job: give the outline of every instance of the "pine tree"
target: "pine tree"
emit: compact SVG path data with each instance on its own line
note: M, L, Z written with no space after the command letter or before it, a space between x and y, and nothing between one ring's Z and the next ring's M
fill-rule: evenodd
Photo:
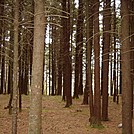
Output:
M122 19L121 26L121 35L122 49L121 53L122 57L122 128L123 126L122 133L125 134L132 134L132 102L132 87L130 69L131 68L130 65L130 39L129 32L130 34L129 27L129 9L129 1L125 0L122 0L121 3L121 15Z
M45 22L44 5L44 1L42 0L35 0L34 10L34 37L33 54L33 58L32 75L31 92L30 106L29 119L29 129L28 133L31 134L41 134L42 132L42 124L41 120L42 106L42 82L43 78L42 76L43 72L43 68L44 50L44 40Z

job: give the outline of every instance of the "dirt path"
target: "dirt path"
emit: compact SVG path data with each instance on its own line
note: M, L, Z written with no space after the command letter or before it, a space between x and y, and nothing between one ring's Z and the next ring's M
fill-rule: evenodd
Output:
M50 96L44 96L43 99L42 123L43 133L44 134L121 134L121 128L116 127L118 126L118 125L121 121L121 105L118 105L112 102L110 98L109 105L109 117L110 121L104 122L101 123L105 126L104 127L103 129L97 129L91 128L88 121L89 117L89 107L87 106L81 105L82 99L83 98L81 98L77 100L73 100L73 106L69 108L64 108L65 104L65 103L61 101L61 97L54 96L48 97ZM3 108L7 105L8 101L8 96L6 95L0 95L0 102L1 100L0 107L0 134L10 134L11 132L11 115L8 114L8 110ZM21 113L19 113L18 120L18 134L27 134L28 124L28 119L29 101L29 97L27 96L23 96L23 109Z

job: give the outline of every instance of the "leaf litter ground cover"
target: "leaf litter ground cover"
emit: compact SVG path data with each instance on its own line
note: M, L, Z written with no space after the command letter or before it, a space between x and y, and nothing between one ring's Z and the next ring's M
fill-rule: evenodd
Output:
M102 123L104 127L97 128L93 128L90 126L89 119L89 106L87 105L81 105L82 101L82 96L78 99L73 100L73 105L69 108L64 108L65 104L62 100L60 96L43 96L42 107L43 107L42 112L42 128L43 134L121 134L122 132L122 128L118 128L118 124L122 123L121 122L121 102L118 104L114 103L110 97L109 100L109 121L103 122ZM11 127L12 119L11 115L8 114L8 109L4 109L4 107L6 107L8 103L9 97L8 95L0 95L0 101L1 99L0 108L0 134L10 134L11 132ZM28 122L29 100L29 96L22 95L22 112L18 114L18 134L27 134L28 132ZM133 129L134 127L134 120L133 122Z

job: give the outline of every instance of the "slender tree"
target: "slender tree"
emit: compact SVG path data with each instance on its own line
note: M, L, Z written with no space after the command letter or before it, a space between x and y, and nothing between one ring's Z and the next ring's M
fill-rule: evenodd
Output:
M90 21L89 19L89 24L87 24L87 26L89 25L90 29L88 34L87 32L87 38L89 33L89 42L87 42L87 78L88 82L87 83L87 87L89 91L88 94L89 92L89 101L90 113L90 117L92 117L94 113L93 100L93 95L92 80L92 76L91 61L92 54L93 40L93 15L92 17L93 10L92 8L93 4L93 0L90 0L89 5L90 6L86 8L88 9L89 8L90 13L89 16Z
M87 0L86 3L86 61L87 59L86 63L87 61L86 66L86 83L84 93L83 104L88 104L89 101L90 109L90 113L92 116L93 104L93 96L92 92L93 94L92 89L92 78L91 63L92 46L92 42L93 38L92 39L93 33L93 24L92 9L92 2L91 0L89 1Z
M1 18L0 23L1 28L0 29L0 70L1 70L0 74L1 72L0 81L1 79L0 84L1 82L0 87L0 94L2 94L4 89L5 77L5 50L4 43L5 45L4 41L5 43L4 35L5 31L4 33L4 27L5 29L4 24L4 18L3 20L4 12L4 0L1 0L0 3L0 14Z
M56 47L55 37L56 39L56 26L54 25L52 25L52 95L55 95L56 87L55 88L56 80L56 56L55 58L56 54L55 56L56 50L54 49L56 49L55 45ZM55 23L54 20L55 19L52 19L53 23Z
M19 0L14 0L14 53L13 68L13 77L14 75L13 80L13 103L12 118L12 134L17 134L17 109L18 93L18 43L19 43L18 39L18 35L19 29L18 31L19 25Z
M13 91L13 59L12 61L13 57L13 44L12 46L13 42L13 37L14 35L12 30L10 28L10 38L9 43L10 41L9 50L10 48L9 54L9 58L10 56L8 68L9 69L8 72L8 92L6 93L10 94L9 102L7 108L9 108L9 114L11 114L12 109L12 105ZM11 13L11 14L13 18L13 9ZM13 28L13 26L10 27Z
M93 5L94 5L93 10L93 21L94 29L93 27L94 33L93 38L94 36L94 53L95 63L94 67L95 65L94 70L94 112L93 110L94 114L90 117L91 125L97 125L97 126L101 125L101 103L100 94L101 96L100 91L100 57L99 59L100 55L100 42L99 27L99 0L94 0Z
M67 18L63 18L63 23L64 21L63 28L63 41L64 45L63 48L64 52L63 59L64 59L63 64L63 91L65 95L66 99L66 106L64 107L70 107L68 106L72 105L71 87L71 64L70 60L71 62L70 51L70 27L69 25L70 17L69 15L67 20ZM64 10L62 11L66 11L64 12L64 17L65 16L67 16L67 14L65 12L69 12L68 11L69 4L68 6L69 3L70 5L69 1L63 0L62 2L62 6ZM67 31L66 29L67 27Z
M122 123L123 127L122 132L124 134L132 134L132 102L132 85L131 81L130 66L130 45L129 28L129 1L127 0L121 0L121 15L122 19L121 24L121 32L122 52L121 50L122 58Z
M1 56L2 56L1 52L2 44L1 46L2 42L2 20L3 22L2 18L3 14L3 9L4 5L3 4L3 0L1 0L0 3L0 17L1 15L0 19L1 17L0 24L1 25L0 32L0 70L1 68ZM0 89L1 91L1 86Z
M131 46L131 76L133 88L132 86L133 89L132 92L133 95L134 87L134 74L133 76L134 72L134 63L133 65L134 61L134 46L133 48L134 40L134 34L133 36L134 30L134 25L133 24L134 20L134 16L132 14L130 17L130 31L131 41L130 46L131 44L130 48ZM132 0L131 0L130 5L130 13L131 15L134 11L134 1ZM134 118L134 111L133 109L134 105L133 107L134 101L133 103L134 96L132 96L132 104L133 102L132 107L132 113Z
M102 74L103 72L102 77L102 120L108 120L108 77L109 71L108 73L109 67L109 55L110 39L110 15L111 17L110 8L110 2L111 4L110 0L105 0L104 3L104 7L103 22L104 22L103 27L103 46L102 61L103 61L102 65L103 69L102 67Z
M83 80L82 65L82 57L83 53L82 55L83 51L82 52L83 48L83 18L84 20L83 15L83 0L79 0L78 14L77 21L76 39L76 50L75 54L76 52L75 57L75 78L74 93L73 98L79 98L78 94L79 96L79 94L83 94Z
M29 120L29 129L28 133L31 134L40 134L42 133L42 129L41 125L42 125L41 121L42 105L42 84L43 76L42 78L43 70L43 65L44 47L44 39L45 23L44 6L44 1L42 0L35 0L34 3L34 37L33 54L33 58L32 75L31 93L30 105Z
M117 79L117 76L116 78L117 73L116 68L117 62L116 61L117 57L116 54L117 56L116 46L117 42L116 44L116 35L115 37L116 33L115 35L116 27L116 4L115 0L114 1L114 6L113 4L114 12L114 16L113 17L114 21L113 28L114 32L113 39L113 47L114 55L113 53L114 60L113 64L114 62L113 69L113 90L114 88L113 93L113 101L116 102L117 98L116 100L117 94L117 81L116 83Z

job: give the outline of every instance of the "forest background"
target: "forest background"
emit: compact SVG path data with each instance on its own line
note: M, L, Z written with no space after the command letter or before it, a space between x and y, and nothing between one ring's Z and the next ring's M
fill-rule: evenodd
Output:
M122 132L126 134L132 134L133 102L133 92L134 56L133 49L134 39L133 32L134 34L133 17L134 4L133 0L126 1L126 0L117 1L113 0L106 0L102 1L96 0L79 0L77 4L74 0L49 1L37 0L39 1L25 0L21 1L17 0L7 0L9 1L1 0L0 3L0 79L0 94L10 94L9 103L6 108L9 108L9 113L12 113L12 133L17 133L17 122L18 106L20 112L22 109L22 94L30 95L29 126L29 133L41 133L42 95L58 95L62 96L62 100L66 102L65 107L70 107L73 103L73 99L77 99L83 94L83 100L82 104L86 105L89 104L90 110L90 122L91 126L101 126L101 120L105 121L109 120L108 115L108 101L109 96L113 96L113 101L119 103L119 96L122 95Z

